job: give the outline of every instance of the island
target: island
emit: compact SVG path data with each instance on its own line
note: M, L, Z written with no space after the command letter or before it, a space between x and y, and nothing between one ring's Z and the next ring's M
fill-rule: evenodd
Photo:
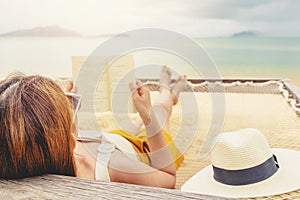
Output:
M26 29L18 30L10 32L4 33L5 34L0 34L0 36L4 36L29 37L37 37L35 36L42 37L78 37L82 36L80 34L70 30L63 28L59 26L45 26L43 27L37 27L30 29Z
M0 34L0 37L113 37L118 35L119 36L127 36L127 35L123 33L119 34L115 33L105 33L93 35L83 35L74 31L55 25L53 26L48 26L36 27L29 29L22 29L5 33Z
M236 33L232 35L233 38L240 37L257 37L257 34L255 32L249 31L241 31L243 32Z

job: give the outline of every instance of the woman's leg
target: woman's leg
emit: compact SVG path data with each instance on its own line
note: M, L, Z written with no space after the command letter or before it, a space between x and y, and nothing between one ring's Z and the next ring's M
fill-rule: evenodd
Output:
M187 83L186 76L179 76L172 87L170 87L171 79L171 72L165 65L161 71L160 78L161 87L160 89L160 93L154 103L151 110L155 117L156 118L154 124L157 124L160 130L156 130L152 128L147 130L148 142L150 147L151 155L151 160L152 166L163 166L172 172L173 166L177 170L184 159L184 158L178 149L173 141L173 138L167 133L170 133L169 126L169 120L172 113L172 108L178 101L178 96L184 89ZM154 133L161 133L160 136L156 135L149 138L149 134L151 136L151 132ZM171 162L175 163L171 168ZM154 164L159 161L160 163ZM169 148L163 148L167 146Z
M161 123L161 127L162 127L168 131L169 131L169 119L172 113L172 108L178 101L178 97L181 91L183 91L187 83L186 76L179 76L175 82L175 83L172 88L170 87L171 81L171 73L169 69L165 66L164 65L160 75L160 82L161 86L159 95L155 101L153 108L160 123Z
M159 165L168 166L172 161L177 170L178 168L183 161L183 156L173 142L173 138L168 134L169 130L169 119L172 113L172 108L178 101L178 96L183 89L186 85L187 81L185 76L181 76L176 80L174 85L170 88L171 78L171 72L165 65L161 72L160 77L160 81L161 87L160 92L150 111L152 118L149 125L149 123L147 123L146 129L145 129L137 134L135 139L138 141L142 141L143 147L137 151L143 155L148 155L144 153L149 153L147 149L153 153L151 155L152 159L150 163L154 164L157 156L160 158L158 160L164 162ZM143 86L141 82L137 81L137 87L140 87L142 91L147 93L150 91ZM142 101L142 99L136 97L137 101ZM160 155L157 155L152 152L157 152ZM136 92L134 88L131 88L132 91ZM167 149L163 148L167 145L168 147ZM148 148L144 148L146 143L146 147ZM171 155L171 161L169 156Z
M168 133L169 131L169 119L172 113L172 107L177 104L179 95L181 91L183 91L186 85L187 81L186 76L184 75L179 76L171 88L171 73L170 69L166 66L163 66L163 67L160 74L160 93L153 105L153 108L160 123L162 128L164 128ZM135 125L128 130L127 131L134 135L136 135L141 129L143 125L143 121L138 121Z
M160 82L160 94L156 100L154 104L154 106L162 124L165 124L166 119L170 117L172 110L171 102L167 102L170 101L170 93L171 87L170 89L171 79L171 73L167 66L163 66L162 71L161 69L159 84ZM128 129L127 131L134 135L136 135L141 129L143 125L143 121L142 120L135 122L135 125L130 128L131 129L127 128ZM164 104L164 108L160 106ZM163 126L165 128L169 128L164 126Z

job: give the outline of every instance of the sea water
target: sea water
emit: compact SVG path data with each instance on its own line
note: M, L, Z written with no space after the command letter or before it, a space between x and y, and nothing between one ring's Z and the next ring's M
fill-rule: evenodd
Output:
M221 73L226 77L261 77L284 78L291 79L299 84L300 78L299 74L300 70L300 38L225 38L219 39L209 39L199 40L206 47Z
M283 78L290 79L300 87L300 38L274 38L250 37L248 38L193 38L193 40L206 50L207 54L213 62L219 76L223 78L241 78L245 77L250 78ZM60 77L72 77L72 56L88 56L105 41L111 38L94 37L17 37L0 37L0 77L1 79L14 71L20 71L29 74L39 74L55 78ZM131 52L134 56L135 67L145 66L153 64L160 65L167 64L179 74L183 73L191 77L196 77L203 78L203 75L185 60L178 56L165 51L157 50L145 50L142 49ZM146 78L157 78L157 70L152 71L149 67L145 67L141 70L137 70L137 77Z

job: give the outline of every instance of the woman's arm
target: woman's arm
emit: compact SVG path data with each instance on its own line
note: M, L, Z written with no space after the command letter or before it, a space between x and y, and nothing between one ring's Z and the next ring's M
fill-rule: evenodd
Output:
M150 91L146 87L142 86L141 82L137 82L137 88L131 82L130 87L132 93L133 101L137 110L139 113L146 127L147 135L151 152L150 159L151 157L151 166L146 165L143 163L136 161L134 161L119 153L113 154L111 159L109 168L111 176L111 180L114 181L138 184L155 186L159 187L174 188L176 179L176 171L173 160L168 147L166 144L163 134L162 135L160 124L157 120L157 116L156 108L151 106Z
M148 186L167 188L174 189L176 181L176 177L175 174L170 174L160 170L154 168L139 161L130 159L117 149L111 156L109 164L109 168L108 168L111 181L115 182L119 182L133 184Z
M150 93L149 89L142 85L141 81L137 81L137 87L131 84L130 88L132 92L133 102L143 121L146 128L147 135L149 143L151 155L151 166L155 168L175 176L176 171L173 160L168 147L165 141L164 137L162 133L162 124L164 123L159 123L157 119L163 112L160 112L161 106L151 106L151 102Z

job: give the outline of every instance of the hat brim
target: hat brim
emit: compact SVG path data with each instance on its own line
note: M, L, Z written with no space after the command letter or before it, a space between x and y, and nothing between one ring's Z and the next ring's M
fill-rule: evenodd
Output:
M240 186L233 186L220 183L216 181L213 177L213 170L211 165L207 167L200 171L191 178L181 187L181 191L197 193L209 195L219 196L233 198L248 198L277 195L290 192L296 190L300 188L300 152L292 150L286 149L279 149L275 148L271 150L278 159L279 167L278 171L274 175L267 179L258 183Z

